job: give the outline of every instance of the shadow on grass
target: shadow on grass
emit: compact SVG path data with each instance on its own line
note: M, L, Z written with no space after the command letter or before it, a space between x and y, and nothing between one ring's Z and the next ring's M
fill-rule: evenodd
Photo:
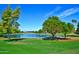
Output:
M70 38L66 38L60 37L45 37L47 38L43 38L43 40L70 40Z
M8 42L15 41L23 40L23 38L19 38L17 39L16 37L15 39L3 40Z

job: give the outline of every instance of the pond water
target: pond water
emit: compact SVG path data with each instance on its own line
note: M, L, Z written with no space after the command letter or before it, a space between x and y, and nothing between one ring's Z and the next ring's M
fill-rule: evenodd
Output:
M9 37L12 38L42 38L49 37L49 35L45 34L10 34ZM7 33L5 36L4 34L4 37L8 37Z

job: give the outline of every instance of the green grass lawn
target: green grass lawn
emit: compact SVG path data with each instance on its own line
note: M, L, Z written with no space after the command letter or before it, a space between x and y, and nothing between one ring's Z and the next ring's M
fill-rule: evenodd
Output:
M17 41L7 42L9 41L0 40L0 54L57 54L64 53L68 54L66 53L71 54L78 54L79 52L79 40L75 41L77 40L73 41L64 41L50 40L45 40L31 39L25 39L23 40Z

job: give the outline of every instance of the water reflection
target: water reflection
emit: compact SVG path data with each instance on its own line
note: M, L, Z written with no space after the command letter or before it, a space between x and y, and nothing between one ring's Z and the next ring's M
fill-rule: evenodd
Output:
M49 37L49 35L43 34L9 34L11 35L6 34L6 35L3 36L7 38L9 36L11 38L42 38Z

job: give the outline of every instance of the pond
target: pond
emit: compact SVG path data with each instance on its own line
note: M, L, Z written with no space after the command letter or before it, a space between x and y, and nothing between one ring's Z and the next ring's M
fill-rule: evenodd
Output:
M9 37L12 38L42 38L49 37L49 35L45 34L38 34L32 33L34 34L10 34ZM4 37L8 37L7 33L5 36L4 34Z

